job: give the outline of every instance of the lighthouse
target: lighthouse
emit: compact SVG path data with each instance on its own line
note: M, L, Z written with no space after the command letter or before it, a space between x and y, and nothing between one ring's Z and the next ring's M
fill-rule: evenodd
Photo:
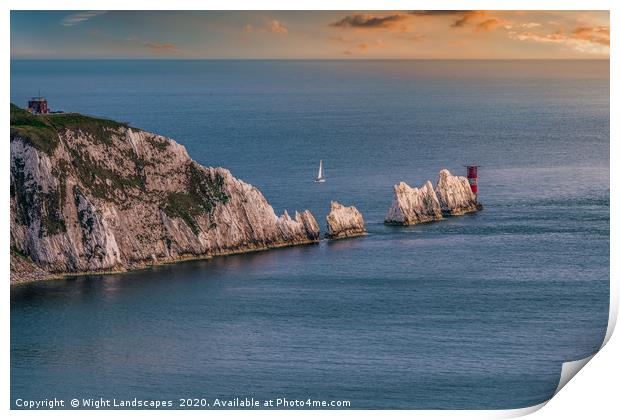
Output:
M466 167L467 173L467 178L469 182L470 187L472 191L476 197L476 201L478 197L478 176L477 172L478 172L479 165L471 164L472 165L467 164L469 165L463 165Z

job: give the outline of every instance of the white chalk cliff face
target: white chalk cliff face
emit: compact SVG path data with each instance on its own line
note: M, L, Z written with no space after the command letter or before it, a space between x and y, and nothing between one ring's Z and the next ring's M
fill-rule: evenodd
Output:
M112 121L96 119L75 114L64 114L35 117L11 105L11 257L24 258L49 273L95 272L133 269L152 264L315 242L319 240L319 227L313 215L307 210L290 217L287 212L278 217L263 195L254 187L233 177L227 169L203 167L189 157L184 147L170 139L126 126Z
M442 219L441 207L434 190L431 182L427 181L421 188L413 188L403 182L394 186L394 198L392 204L385 217L385 223L391 224L410 225Z
M330 239L339 239L364 235L366 233L364 221L362 214L353 206L347 207L342 205L335 201L332 201L330 211L326 217L328 226L328 232L325 236Z
M440 171L436 189L436 193L443 213L451 215L460 215L471 212L477 211L477 203L475 194L473 193L466 177L452 175L446 168Z

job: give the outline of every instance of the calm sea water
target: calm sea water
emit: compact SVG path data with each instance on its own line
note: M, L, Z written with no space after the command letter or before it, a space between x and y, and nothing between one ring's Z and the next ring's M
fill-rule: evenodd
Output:
M322 225L331 200L356 205L365 216L369 233L365 238L180 264L118 275L87 276L11 288L11 398L20 398L229 398L236 397L350 400L352 408L515 408L537 404L553 396L563 362L583 358L599 349L607 327L609 291L609 61L13 61L11 68L11 101L22 106L40 90L53 108L113 118L177 139L200 164L228 167L236 176L258 187L278 211L310 208ZM431 224L402 228L381 224L392 197L392 185L403 180L414 186L436 178L442 167L463 175L463 162L481 163L479 186L484 212ZM314 184L319 158L324 160L327 184Z

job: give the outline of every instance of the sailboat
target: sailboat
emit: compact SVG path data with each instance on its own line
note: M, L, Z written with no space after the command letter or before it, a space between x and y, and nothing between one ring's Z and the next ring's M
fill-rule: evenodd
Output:
M323 174L323 161L321 160L320 159L320 163L317 177L315 181L316 182L318 183L322 183L326 181L326 180Z

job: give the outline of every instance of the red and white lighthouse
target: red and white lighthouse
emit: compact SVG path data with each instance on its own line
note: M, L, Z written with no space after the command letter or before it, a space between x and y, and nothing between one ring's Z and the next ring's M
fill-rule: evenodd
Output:
M465 166L467 170L467 178L469 182L472 191L475 195L477 200L478 188L478 171L479 165L471 164L473 165L465 165Z

